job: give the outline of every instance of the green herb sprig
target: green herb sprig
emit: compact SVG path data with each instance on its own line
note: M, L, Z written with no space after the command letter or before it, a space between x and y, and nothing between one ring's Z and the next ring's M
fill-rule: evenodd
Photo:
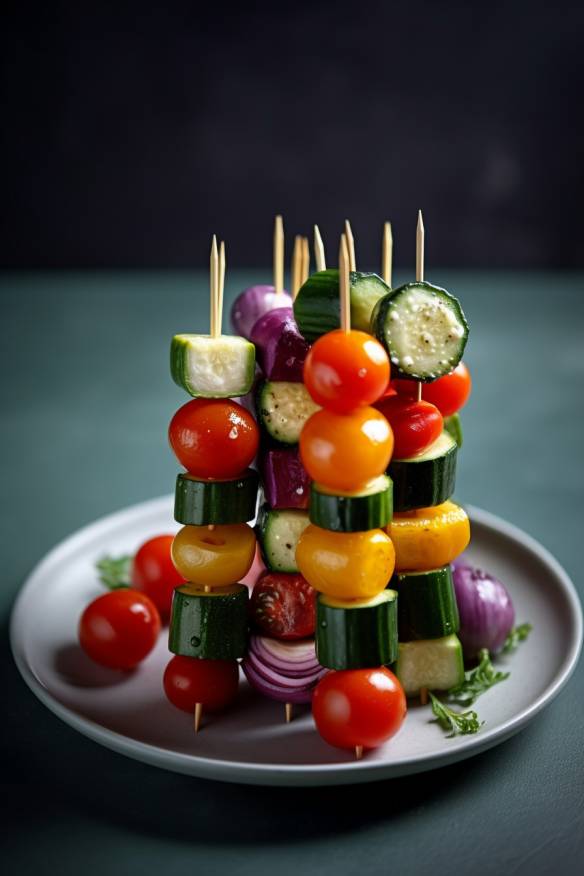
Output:
M513 652L517 648L519 644L527 639L533 628L531 624L525 623L513 628L512 628L505 641L501 653L508 653Z
M109 589L113 590L131 587L130 572L133 556L125 555L116 558L109 556L105 556L96 562L96 568L99 574L100 581Z
M463 706L471 706L476 699L496 684L506 680L511 673L494 670L488 649L482 649L479 653L479 664L471 670L466 672L464 681L447 691L448 699Z
M448 738L451 738L457 735L467 735L477 733L485 722L479 720L477 713L473 710L468 710L464 712L458 712L451 709L444 703L439 700L435 695L429 692L432 707L432 711L435 716L435 722L439 724L444 730L449 731Z

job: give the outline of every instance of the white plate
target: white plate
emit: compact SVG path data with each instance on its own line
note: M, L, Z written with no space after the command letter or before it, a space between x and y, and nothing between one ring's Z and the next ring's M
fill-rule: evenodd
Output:
M558 694L576 665L582 638L582 612L573 586L564 570L545 549L518 529L479 509L470 509L473 537L467 558L503 579L512 593L518 622L530 621L535 629L525 644L500 664L511 670L511 678L479 699L478 709L486 724L478 735L450 738L433 722L430 707L411 706L401 731L388 744L357 761L348 753L327 746L315 731L309 709L297 707L294 722L285 725L282 706L257 695L243 682L239 705L223 715L212 716L195 737L189 716L168 704L161 688L162 671L169 658L164 634L150 657L131 675L96 667L77 647L76 625L83 607L102 591L94 571L94 562L105 553L132 553L145 538L174 529L171 497L163 497L114 513L82 529L53 549L31 574L18 597L11 620L11 645L17 665L29 687L49 709L77 730L113 750L160 767L205 778L255 784L288 785L324 785L363 782L432 769L477 754L516 733Z

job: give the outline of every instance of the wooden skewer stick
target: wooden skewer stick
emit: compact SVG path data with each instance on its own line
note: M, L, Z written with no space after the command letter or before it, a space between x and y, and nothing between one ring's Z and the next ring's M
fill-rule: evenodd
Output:
M301 286L305 283L309 276L310 268L310 251L308 237L303 237L302 242L301 255L302 253L301 266Z
M295 236L292 258L291 277L291 294L294 301L296 297L299 289L302 283L301 277L302 265L302 239L300 235Z
M195 707L194 716L194 729L195 733L198 733L200 728L202 718L203 710L203 703L196 703Z
M222 319L223 309L224 289L225 281L226 261L225 242L221 241L219 252L218 290L217 299L217 314L218 332L220 336L222 332Z
M339 252L339 278L340 300L340 315L341 327L345 333L349 333L351 329L350 296L350 282L349 280L350 260L346 236L342 233Z
M273 248L273 262L274 284L275 292L280 295L283 291L284 271L284 238L283 221L281 215L277 215L275 218Z
M424 687L423 686L420 690L420 694L419 696L421 705L427 705L428 701L428 689Z
M220 335L220 328L218 327L217 310L218 287L219 273L219 262L216 236L213 235L211 248L210 261L210 329L211 337L216 338Z
M290 723L292 719L292 715L293 705L292 703L285 703L285 717L286 723Z
M347 242L348 251L349 255L349 267L350 271L356 271L356 265L355 248L354 239L351 227L349 220L345 220L345 234Z
M425 232L421 210L418 210L418 217L416 235L416 282L423 282L424 278L424 254ZM417 397L418 401L422 401L422 382L418 382Z
M314 224L314 246L316 266L316 271L322 271L326 270L326 262L324 246L318 226Z
M386 284L391 288L392 282L393 240L391 222L385 222L382 240L382 277Z
M362 745L358 745L356 746L355 747L355 757L358 761L362 758L363 754L363 747Z

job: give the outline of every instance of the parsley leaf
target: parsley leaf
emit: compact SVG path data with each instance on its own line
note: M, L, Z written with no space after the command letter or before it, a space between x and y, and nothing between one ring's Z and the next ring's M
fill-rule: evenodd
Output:
M111 590L127 588L131 586L130 573L132 558L129 554L115 558L110 556L106 556L97 561L96 566L100 580L107 588Z
M519 644L527 639L532 629L532 625L527 622L516 627L512 628L502 648L502 653L509 653L515 650Z
M461 712L454 711L441 701L433 694L429 691L432 707L432 711L435 716L435 722L439 724L444 730L449 731L448 738L458 735L467 735L477 733L480 729L484 722L480 721L476 712L472 710Z
M447 692L448 699L464 706L471 706L479 696L496 684L507 679L511 673L494 670L488 649L482 649L479 653L479 664L471 670L466 672L464 680Z

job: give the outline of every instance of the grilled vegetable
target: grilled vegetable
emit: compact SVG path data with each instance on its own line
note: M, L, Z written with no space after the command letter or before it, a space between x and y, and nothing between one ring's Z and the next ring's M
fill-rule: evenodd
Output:
M296 559L296 549L298 541L302 533L309 523L308 514L298 510L273 510L265 505L260 510L257 525L258 538L262 555L266 566L269 570L277 572L299 573Z
M312 342L322 335L339 328L340 323L339 274L338 269L328 269L311 275L301 288L294 302L294 312L298 328L307 341ZM351 324L354 329L369 332L371 315L376 302L389 292L389 288L380 277L372 273L350 272Z
M247 616L248 590L243 584L232 584L205 592L203 587L188 583L176 589L173 599L169 635L169 650L175 654L187 657L218 660L234 660L241 657L245 654L248 621Z
M260 467L263 489L266 502L275 510L286 509L299 509L304 510L308 508L310 493L310 479L301 461L297 446L282 448L267 449L260 458Z
M299 574L265 572L258 579L253 588L250 604L250 617L253 625L265 634L283 640L303 639L314 635L316 610L316 593L310 584Z
M470 525L466 511L450 500L439 505L407 512L394 514L388 532L393 542L396 554L396 568L397 572L408 571L428 571L451 563L468 545L470 538Z
M397 592L398 605L399 641L404 642L419 639L428 639L441 638L457 632L459 628L459 617L453 584L451 567L447 565L439 569L423 572L398 573L393 576L389 586Z
M306 422L312 414L320 409L313 401L302 383L282 382L267 381L260 385L258 392L257 401L258 420L272 439L283 444L297 444L300 438L300 434Z
M241 337L223 335L216 338L204 335L188 334L174 335L171 346L171 373L174 381L194 397L211 398L228 398L245 395L252 387L255 371L255 348L250 342Z
M438 505L449 499L454 492L456 472L457 446L455 441L447 432L443 432L437 440L423 453L407 459L392 459L387 470L394 484L394 512L401 512Z
M423 640L417 640L399 643L398 658L394 668L407 696L418 696L422 688L429 690L447 690L461 683L464 678L464 667L461 643L455 634L446 637Z
M186 473L178 475L176 480L174 518L182 524L198 525L233 524L246 522L255 519L259 478L257 472L248 468L240 477L229 480L200 480Z
M310 521L319 527L337 532L357 532L386 527L392 518L392 482L386 475L381 475L366 483L358 493L343 493L331 490L320 484L312 483L310 491L310 504L309 509Z
M367 668L393 663L397 656L398 644L397 605L397 593L387 589L369 600L340 600L321 594L317 602L316 648L318 658L321 665L336 670Z
M218 587L230 585L241 580L250 569L254 559L256 542L253 530L245 523L228 525L220 525L211 530L206 526L184 526L177 534L172 545L172 558L176 567L186 580L203 586Z
M257 362L265 377L271 381L302 382L304 363L310 347L298 330L291 307L281 307L270 311L259 318L252 330L251 339L256 349Z

